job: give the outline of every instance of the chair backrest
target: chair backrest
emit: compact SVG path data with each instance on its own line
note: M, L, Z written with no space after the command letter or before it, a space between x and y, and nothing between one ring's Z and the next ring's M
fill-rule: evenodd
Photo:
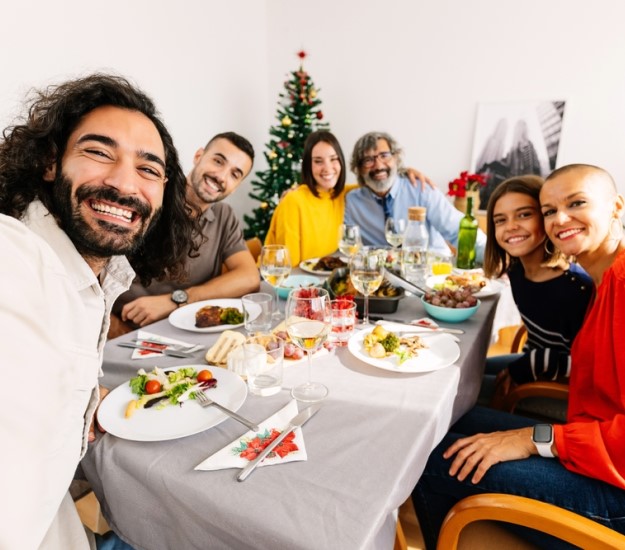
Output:
M258 237L253 237L253 238L246 240L246 244L256 263L261 251L262 247L262 243Z
M515 334L511 346L510 353L520 353L522 350L525 343L527 339L527 330L525 325L520 325Z
M456 550L461 532L468 524L483 520L501 521L531 528L554 536L582 548L591 548L595 550L622 550L625 546L625 536L590 519L550 504L523 497L504 494L492 494L488 493L468 497L455 504L446 517L440 532L437 546L437 550Z

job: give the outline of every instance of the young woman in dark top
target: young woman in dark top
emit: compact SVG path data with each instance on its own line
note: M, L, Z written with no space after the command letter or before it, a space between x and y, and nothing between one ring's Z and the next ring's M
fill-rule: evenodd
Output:
M527 330L528 338L522 353L490 357L487 361L484 382L480 398L482 404L490 397L495 405L516 385L537 380L568 379L570 368L570 349L574 338L582 324L594 287L591 279L582 268L566 259L547 238L540 209L539 194L544 180L537 176L528 175L510 178L499 185L491 195L487 210L487 241L483 268L487 277L499 277L506 273L510 280L513 296Z

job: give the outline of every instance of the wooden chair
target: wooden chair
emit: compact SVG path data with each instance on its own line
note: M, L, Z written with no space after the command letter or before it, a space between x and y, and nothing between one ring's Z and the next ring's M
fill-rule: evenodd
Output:
M569 391L569 386L563 383L550 381L535 381L524 384L518 386L509 392L500 408L505 411L513 413L523 400L539 398L542 399L552 399L568 401ZM510 347L510 353L520 353L527 339L527 330L525 326L521 325L515 334ZM542 417L540 410L542 408L540 404L535 406L526 401L526 406L519 412L526 413L532 416ZM565 420L559 416L564 415L564 406L562 413L558 410L555 416L556 420ZM548 415L544 417L548 420L551 419Z
M591 548L595 550L615 550L625 548L625 536L594 521L556 506L528 498L502 494L482 494L465 498L456 504L450 511L445 519L439 535L437 550L457 550L461 531L471 523L484 520L501 521L531 528L549 534L583 548Z
M250 252L254 258L255 262L257 262L259 256L262 248L262 244L261 240L257 237L253 237L253 238L246 240L246 244Z

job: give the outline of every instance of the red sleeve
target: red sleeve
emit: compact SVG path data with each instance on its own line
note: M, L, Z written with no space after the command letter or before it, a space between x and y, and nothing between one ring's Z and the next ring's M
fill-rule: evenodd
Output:
M602 282L597 289L595 300L574 342L571 352L572 360L567 424L555 426L554 437L559 457L564 466L571 471L604 481L621 488L625 488L625 338L625 306L625 253L621 252L603 276Z

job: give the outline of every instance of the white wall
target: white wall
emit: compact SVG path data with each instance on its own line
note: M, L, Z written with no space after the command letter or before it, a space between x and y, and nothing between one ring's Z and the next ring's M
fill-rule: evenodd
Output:
M310 54L304 65L321 91L324 112L349 158L354 141L365 132L379 128L391 132L405 148L407 161L432 176L442 189L459 171L469 168L477 105L482 101L501 101L566 99L567 104L558 165L574 162L591 162L610 170L625 194L625 39L625 3L621 0L472 0L317 0L313 3L301 0L110 0L103 4L72 0L49 2L45 0L3 0L0 9L0 35L3 39L0 62L0 128L8 125L28 88L96 69L113 69L134 79L154 98L174 136L185 168L190 169L193 152L215 132L233 129L250 138L258 153L255 169L264 169L263 151L285 76L299 64L295 54L302 47ZM240 215L256 204L248 199L249 180L230 200Z
M112 70L130 78L152 96L174 138L185 170L191 169L193 153L216 133L228 130L236 131L247 137L261 151L270 121L267 109L266 4L255 0L230 0L226 2L195 0L172 2L161 0L108 0L102 3L79 0L3 0L0 4L0 128L7 126L19 112L23 95L31 88L98 70ZM245 190L239 190L233 198L239 214L253 206Z
M270 99L277 95L283 71L294 64L293 52L302 47L311 54L305 65L321 91L325 113L348 158L356 138L371 130L388 130L404 147L406 161L430 175L446 191L447 183L462 170L469 169L478 102L487 101L548 100L567 100L558 165L576 162L594 163L607 169L616 179L621 191L625 193L625 98L625 3L621 0L471 0L397 0L375 1L349 0L318 0L313 4L299 0L268 0Z

